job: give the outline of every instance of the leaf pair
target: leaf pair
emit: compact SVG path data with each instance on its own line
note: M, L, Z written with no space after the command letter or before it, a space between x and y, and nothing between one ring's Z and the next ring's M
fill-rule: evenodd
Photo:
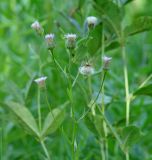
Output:
M28 109L28 108L18 103L12 102L7 102L5 106L11 111L17 120L18 123L30 134L40 139L43 138L49 134L53 133L60 126L63 121L65 116L65 112L64 109L67 104L66 102L62 107L58 108L56 108L49 113L46 118L41 132L38 128L38 126L32 114Z

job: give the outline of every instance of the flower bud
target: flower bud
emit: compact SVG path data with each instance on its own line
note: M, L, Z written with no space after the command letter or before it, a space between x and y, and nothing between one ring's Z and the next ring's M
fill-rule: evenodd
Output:
M49 34L45 35L45 40L47 44L48 48L49 49L53 49L55 47L54 40L54 34Z
M76 41L77 35L75 34L66 34L65 36L66 40L66 44L67 48L72 49L74 49L76 46Z
M43 34L43 29L38 21L36 21L31 24L31 28L37 32L39 34Z
M37 79L33 80L36 82L40 88L41 88L45 87L45 80L47 79L46 75L45 77L41 77Z
M90 75L94 74L95 71L91 64L86 63L85 65L79 67L79 72L83 75Z
M96 17L92 16L88 17L87 16L86 20L88 28L90 29L94 28L97 24L98 23L98 19Z
M110 57L105 56L101 59L103 59L103 69L107 70L108 68L109 70L109 63L111 62L112 58Z

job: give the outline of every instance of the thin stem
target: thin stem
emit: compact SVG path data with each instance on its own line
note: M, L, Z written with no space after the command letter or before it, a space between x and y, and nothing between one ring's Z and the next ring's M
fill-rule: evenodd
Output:
M61 70L61 71L64 75L67 79L67 74L66 73L63 69L62 67L55 58L54 54L50 49L49 52L52 58L54 63L57 67L57 68Z
M47 91L46 84L45 87L45 96L47 105L50 111L51 111L51 107L48 99Z
M124 73L125 87L126 101L126 126L130 125L129 124L129 120L130 108L130 97L129 94L130 96L129 91L128 74L127 65L126 59L126 56L125 45L122 45L121 47L122 51L122 55L124 64Z
M3 130L4 129L0 128L0 159L2 160L2 159L3 155L2 157L3 153Z
M89 94L91 98L92 95L92 91L91 80L91 76L86 77L88 78L88 82Z
M40 100L40 87L38 85L38 91L37 102L38 108L37 106L38 112L38 117L39 129L41 132L41 113Z
M103 160L107 159L105 158L104 145L102 141L98 142L100 143L100 146L102 159Z
M44 141L41 141L41 145L48 160L51 160L50 156L46 147Z
M127 150L126 155L126 160L129 160L129 154Z
M107 70L104 70L103 72L103 76L100 88L96 97L93 102L89 108L78 120L78 122L84 118L90 111L91 109L92 111L92 108L96 102L100 95L104 82L106 76Z
M120 147L122 146L122 144L121 140L119 136L116 132L112 125L110 124L106 117L102 112L101 108L97 105L100 112L103 117L104 120L107 125L116 139L117 139L118 142Z
M79 76L79 70L78 72L74 80L73 79L72 88L74 87Z
M73 90L72 84L73 86L72 82L71 69L72 55L72 50L68 50L69 58L68 73L69 71L68 75L68 79L69 85L68 94L71 106L71 115L73 122L73 126L72 141L71 145L72 151L72 160L75 160L75 145L74 145L76 137L76 125L74 109L73 96L73 92L72 88Z
M129 124L130 112L130 96L129 89L128 74L127 63L126 50L125 45L125 41L123 33L123 31L121 32L122 34L121 41L121 45L122 57L124 65L123 66L124 73L125 87L126 103L126 126L130 125ZM126 155L126 160L129 160L129 154L127 150Z

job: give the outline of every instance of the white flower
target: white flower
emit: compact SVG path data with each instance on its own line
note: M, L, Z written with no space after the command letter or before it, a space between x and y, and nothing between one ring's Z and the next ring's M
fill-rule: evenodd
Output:
M41 26L39 22L37 21L36 21L31 24L31 28L33 28L35 30L40 30L41 28Z
M46 36L45 34L45 39L49 49L56 47L54 45L54 39L55 35L53 34L47 34Z
M98 21L97 17L91 16L90 16L86 18L86 22L87 22L89 28L95 27L97 25Z
M69 34L69 33L65 35L67 48L75 48L76 44L76 40L77 36L76 34Z
M108 69L109 65L110 61L111 63L112 58L110 57L105 56L102 58L103 62L103 69Z
M41 77L37 79L33 80L40 86L38 87L44 87L45 85L45 80L47 79L46 75L45 77Z
M83 75L90 75L94 74L95 71L93 67L91 67L93 66L87 63L84 65L79 67L79 72Z

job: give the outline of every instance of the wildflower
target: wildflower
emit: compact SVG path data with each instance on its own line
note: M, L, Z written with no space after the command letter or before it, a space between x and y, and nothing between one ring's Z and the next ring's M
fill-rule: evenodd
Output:
M112 58L110 57L105 56L101 59L103 60L103 69L108 69L109 67L109 63L111 62Z
M86 18L87 25L89 29L90 29L94 28L97 24L98 20L97 17L91 16L90 16Z
M49 49L53 49L55 47L54 43L54 39L55 35L53 34L49 34L45 35L45 40L47 44L48 48Z
M91 64L86 63L85 65L79 67L79 72L83 75L90 75L94 74L95 71Z
M37 79L33 80L38 84L39 87L44 87L45 85L45 80L47 79L46 75L45 77L41 77Z
M74 49L76 45L76 41L77 35L75 34L66 34L65 36L66 40L66 44L67 48L72 49Z
M31 28L37 32L38 34L42 34L43 33L43 29L39 22L37 21L36 21L31 24Z

